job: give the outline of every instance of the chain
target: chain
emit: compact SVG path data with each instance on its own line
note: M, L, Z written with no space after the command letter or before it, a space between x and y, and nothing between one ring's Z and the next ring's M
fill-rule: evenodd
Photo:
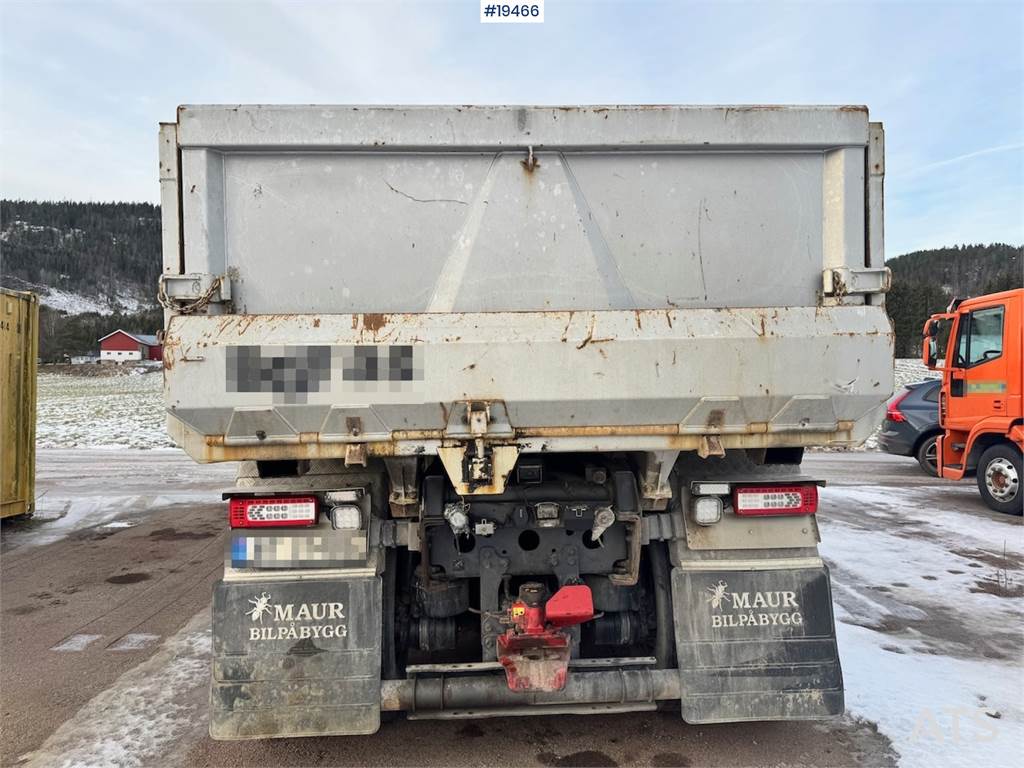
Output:
M190 302L180 303L170 297L166 293L164 281L160 281L157 298L163 308L179 314L192 314L198 312L208 306L221 287L222 277L215 277L209 287L201 296Z

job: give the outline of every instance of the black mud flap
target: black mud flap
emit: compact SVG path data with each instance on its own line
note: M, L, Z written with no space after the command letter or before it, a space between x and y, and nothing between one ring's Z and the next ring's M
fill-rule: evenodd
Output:
M678 663L681 679L683 719L691 724L759 720L786 720L826 718L842 714L844 707L842 674L836 644L829 576L826 567L803 569L715 571L674 570L672 578Z
M381 639L382 617L380 576L362 576L353 578L305 579L300 581L220 582L215 586L213 614L213 673L210 734L214 739L244 739L322 735L370 734L378 731L380 719Z

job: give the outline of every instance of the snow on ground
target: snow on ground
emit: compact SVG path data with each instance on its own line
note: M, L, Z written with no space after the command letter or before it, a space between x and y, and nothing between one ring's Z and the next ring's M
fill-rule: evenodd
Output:
M180 505L208 504L219 500L221 491L233 484L236 468L232 463L197 465L179 449L158 449L145 451L106 448L102 449L41 449L37 456L36 511L29 520L5 520L2 543L3 552L19 548L45 545L93 527L131 527L149 514Z
M118 291L112 301L102 296L87 296L82 294L32 282L8 275L4 279L13 289L31 291L37 294L42 305L72 315L87 313L96 313L102 315L111 315L116 311L132 313L155 306L153 299L145 300L130 292ZM4 233L0 232L0 241Z
M113 312L105 302L79 294L50 287L46 292L40 295L40 302L45 306L71 314L80 314L91 312L102 314L109 314Z
M944 766L1008 766L1017 764L1024 741L1024 669L1021 665L1021 628L1024 624L1024 547L1021 525L1009 518L988 518L960 510L955 493L943 510L921 500L918 488L831 487L822 492L821 550L832 571L839 649L843 664L848 711L877 724L880 731L890 738L904 768L932 768L939 754Z
M167 435L162 390L162 377L159 372L134 375L93 377L40 374L38 378L37 445L41 447L106 447L153 448L174 446Z
M73 292L51 287L38 286L32 290L40 291L40 303L46 306L73 315L91 312L103 315L110 315L117 311L129 313L134 313L150 306L131 294L122 292L118 293L112 303L101 297L91 297Z
M11 549L27 546L40 546L60 540L79 531L97 526L114 528L135 526L140 518L153 511L159 511L178 504L203 504L217 499L217 495L208 489L190 490L155 495L151 493L90 495L71 488L61 491L46 492L37 496L36 509L32 517L18 529L5 534L4 549ZM174 455L178 453L176 449L167 453Z
M897 391L903 386L921 381L925 379L934 379L941 378L941 372L929 370L918 357L909 359L896 359L894 367L895 385Z
M193 729L205 714L205 680L209 676L211 644L210 611L206 610L197 615L150 658L122 675L111 687L99 694L54 732L37 751L23 757L31 768L71 768L106 765L122 767L168 765L175 741Z

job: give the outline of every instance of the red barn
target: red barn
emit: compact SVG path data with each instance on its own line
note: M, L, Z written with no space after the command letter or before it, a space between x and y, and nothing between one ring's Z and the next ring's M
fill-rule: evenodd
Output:
M101 361L123 362L145 360L162 360L162 347L155 335L130 333L120 329L99 339Z

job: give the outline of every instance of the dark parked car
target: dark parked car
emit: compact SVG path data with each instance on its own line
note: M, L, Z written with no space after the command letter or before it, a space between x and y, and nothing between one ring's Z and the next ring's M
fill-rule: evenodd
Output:
M933 476L937 475L936 464L936 440L942 431L939 422L939 394L941 386L941 380L928 380L905 386L888 403L886 416L879 439L879 447L891 454L915 457L924 471Z

